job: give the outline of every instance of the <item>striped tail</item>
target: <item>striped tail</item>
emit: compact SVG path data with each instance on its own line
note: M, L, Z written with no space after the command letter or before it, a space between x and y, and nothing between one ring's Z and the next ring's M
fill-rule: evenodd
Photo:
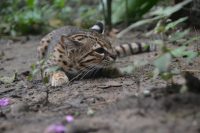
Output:
M156 45L154 44L138 43L138 42L136 43L125 43L115 47L116 48L114 48L116 52L118 57L123 57L133 55L142 53L147 52L156 51Z

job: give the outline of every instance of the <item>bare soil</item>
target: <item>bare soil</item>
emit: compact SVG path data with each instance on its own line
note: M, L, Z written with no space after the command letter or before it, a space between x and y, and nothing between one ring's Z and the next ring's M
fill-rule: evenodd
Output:
M147 66L141 70L136 71L136 75L117 78L109 78L87 79L72 82L72 84L60 87L52 87L43 84L39 77L31 82L27 80L27 75L30 70L31 64L36 63L37 57L36 48L38 45L40 37L31 37L27 38L22 38L18 41L2 40L0 42L0 53L2 56L0 59L0 76L12 76L15 70L18 72L17 78L13 83L7 84L0 82L0 98L7 97L11 99L11 102L9 106L2 108L2 110L5 115L0 115L0 133L42 133L50 124L57 123L63 123L71 133L178 133L200 133L200 98L199 93L200 87L198 82L195 86L191 83L187 83L191 85L195 91L183 93L179 92L180 87L177 85L172 85L160 79L152 80L149 76L149 72L153 69L151 65ZM139 61L144 59L150 61L154 58L156 53L152 52L119 59L116 64L118 67L122 67L130 65L135 61ZM187 69L199 70L200 60L198 57L194 62L189 65L185 63L181 64ZM114 45L122 41L131 41L139 36L134 33L130 33L121 40L114 41ZM70 114L74 116L75 118L74 122L70 124L65 123L65 116ZM196 72L193 81L200 79L200 74ZM177 83L182 82L182 78L178 76L174 79ZM138 86L137 82L138 76L140 80L140 86ZM49 99L47 102L47 90Z

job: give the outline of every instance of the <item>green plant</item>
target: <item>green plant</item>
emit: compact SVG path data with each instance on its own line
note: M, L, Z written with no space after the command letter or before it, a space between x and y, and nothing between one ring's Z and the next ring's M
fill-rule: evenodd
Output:
M121 32L117 34L117 38L120 38L121 37L126 33L132 29L142 26L146 24L148 24L152 23L157 22L160 20L166 20L173 14L181 9L186 5L190 3L193 0L186 0L182 2L173 6L161 7L149 13L149 17L138 21L132 24L125 29L121 31ZM160 23L157 23L157 24L158 25Z
M167 23L168 24L163 23L157 24L157 25L154 30L156 34L161 34L159 35L163 36L163 34L167 37L166 41L160 43L162 52L154 62L155 69L153 73L154 73L154 78L158 77L160 74L160 76L163 80L167 81L171 80L173 83L173 79L172 81L174 75L184 75L183 70L184 72L184 69L179 60L176 61L177 64L176 67L170 67L174 62L172 61L176 58L183 58L185 62L192 62L193 60L194 59L199 56L199 55L198 51L190 50L188 50L188 46L195 40L196 40L200 39L200 37L196 38L198 37L187 38L189 31L188 29L183 30L177 27L179 25L184 22L187 18L181 18L173 22ZM184 88L187 86L183 85L183 89Z
M133 22L140 19L143 15L149 11L154 5L156 5L159 0L114 0L116 1L108 0L101 0L101 3L104 16L104 19L106 23L109 27L110 30L112 26L112 24L116 24L120 22L124 22L124 21L128 24L129 22Z
M37 66L36 64L32 64L31 66L31 70L29 75L28 78L29 81L32 81L39 72L41 76L41 79L45 85L46 87L45 93L46 92L45 104L46 106L49 102L49 86L47 85L49 82L49 77L48 75L44 75L44 73L51 73L56 71L60 68L58 66L48 67L50 68L45 68L46 60L43 59L41 60L37 63Z
M126 18L128 22L133 22L140 19L143 15L149 11L154 5L156 5L159 0L119 0L113 3L113 13L112 20L113 24L115 24L125 20ZM124 15L125 14L127 15Z
M187 37L190 32L190 30L188 29L184 29L180 26L187 20L187 17L185 17L172 21L169 18L171 15L182 8L187 4L191 2L191 0L186 0L172 7L159 8L159 9L150 13L153 17L139 21L131 25L126 29L117 35L117 37L122 37L125 33L134 28L146 24L157 22L157 23L154 29L147 34L148 36L154 34L159 35L161 39L159 40L154 40L154 43L160 45L161 49L161 54L160 52L158 56L153 62L153 64L155 69L152 71L153 75L152 74L153 79L159 77L169 83L170 80L172 84L173 82L173 78L175 75L184 76L185 71L187 71L182 64L186 64L191 62L197 57L200 55L198 50L194 50L190 49L189 48L193 42L200 39L200 37ZM128 69L128 73L134 73L133 68L136 66L134 65ZM182 85L182 90L186 90L186 85Z
M53 27L60 26L64 24L63 21L65 21L69 19L69 15L71 11L69 7L64 7L67 2L67 0L56 0L52 2L50 2L46 1L42 2L38 0L22 0L24 1L18 0L11 0L9 1L4 1L2 2L2 6L0 9L0 17L2 21L0 25L0 33L4 35L10 35L14 36L19 35L36 34L41 33L47 30L48 30L49 27ZM57 20L56 22L59 20L59 23L52 23L54 22L51 20ZM69 22L71 21L66 21Z
M37 66L36 64L32 64L31 66L31 70L29 75L28 78L29 81L32 81L39 72L41 77L41 78L43 82L43 83L47 84L49 82L49 78L46 74L45 76L44 73L51 73L56 71L61 67L55 66L54 66L46 68L46 60L44 59L42 59L38 61Z
M86 28L90 26L98 20L102 20L102 16L100 13L99 6L97 2L94 4L87 5L87 2L78 0L74 1L75 0L56 0L52 1L26 0L8 0L10 1L3 0L2 2L1 0L0 11L0 19L2 20L0 26L0 34L5 36L9 35L16 36L21 35L38 34L45 33L53 29L53 28L57 28L66 25L73 25L80 26Z

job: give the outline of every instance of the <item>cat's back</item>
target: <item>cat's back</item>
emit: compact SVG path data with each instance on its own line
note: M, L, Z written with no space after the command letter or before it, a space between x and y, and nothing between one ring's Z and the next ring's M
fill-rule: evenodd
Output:
M58 44L62 35L69 36L75 34L81 33L85 33L88 31L72 26L66 26L62 27L58 29L52 31L46 35L42 38L39 45L37 49L38 55L38 56L41 60L46 54L51 53L56 44Z

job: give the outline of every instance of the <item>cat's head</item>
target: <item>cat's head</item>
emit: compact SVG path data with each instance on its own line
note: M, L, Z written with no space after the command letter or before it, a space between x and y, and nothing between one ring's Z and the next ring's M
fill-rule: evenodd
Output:
M69 41L71 42L70 44L74 46L70 47L74 50L72 51L77 51L71 56L80 56L76 58L78 61L80 65L80 66L87 67L91 66L92 67L106 67L111 65L116 59L116 54L113 49L110 42L104 34L104 24L101 22L97 22L96 24L91 27L89 31L83 32L79 32L79 33L68 36L62 36L61 39L63 43L69 43ZM70 48L67 49L70 51Z

